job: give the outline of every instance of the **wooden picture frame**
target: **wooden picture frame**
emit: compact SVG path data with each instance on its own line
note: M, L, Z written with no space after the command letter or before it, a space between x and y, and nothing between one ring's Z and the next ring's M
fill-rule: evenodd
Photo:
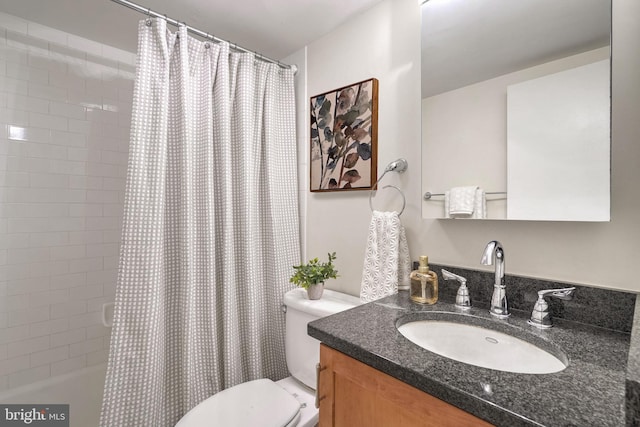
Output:
M377 177L378 97L378 79L373 78L310 97L310 192L370 190Z

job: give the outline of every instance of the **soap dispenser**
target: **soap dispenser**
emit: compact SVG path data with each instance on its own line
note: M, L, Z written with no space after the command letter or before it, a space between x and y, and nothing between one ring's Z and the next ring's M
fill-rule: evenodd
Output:
M436 274L428 269L428 256L420 256L418 269L411 272L410 277L411 284L410 289L410 299L418 303L431 305L436 303L438 299L438 278Z

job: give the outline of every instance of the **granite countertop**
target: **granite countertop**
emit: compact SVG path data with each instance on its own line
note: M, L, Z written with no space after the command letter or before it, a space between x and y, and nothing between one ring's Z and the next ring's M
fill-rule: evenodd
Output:
M526 324L528 313L513 311L510 318L503 320L493 319L486 309L474 308L464 311L452 304L441 302L431 306L425 306L411 302L406 290L395 295L311 322L308 326L308 334L337 350L400 380L498 426L625 426L625 373L630 338L629 334L560 319L554 319L555 327L545 330L540 330ZM422 312L465 313L470 324L486 325L489 320L496 325L496 330L533 337L539 345L553 352L560 348L569 359L569 367L558 373L537 375L502 372L461 363L430 352L412 343L397 331L396 324L411 319L419 319Z

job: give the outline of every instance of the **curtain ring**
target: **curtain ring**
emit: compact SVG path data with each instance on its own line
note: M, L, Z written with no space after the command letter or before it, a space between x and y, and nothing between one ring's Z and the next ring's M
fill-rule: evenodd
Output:
M206 40L204 44L205 49L209 49L210 48L210 44L209 39L210 41L210 36L208 32L207 32L206 36Z
M145 21L145 25L149 27L153 26L152 25L152 21L149 7L147 10L147 19Z

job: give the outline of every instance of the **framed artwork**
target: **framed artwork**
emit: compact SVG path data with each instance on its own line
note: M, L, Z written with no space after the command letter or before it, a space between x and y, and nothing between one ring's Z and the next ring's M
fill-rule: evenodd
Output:
M317 192L359 190L370 190L377 177L377 144L378 80L373 78L318 95L310 97L310 192Z

